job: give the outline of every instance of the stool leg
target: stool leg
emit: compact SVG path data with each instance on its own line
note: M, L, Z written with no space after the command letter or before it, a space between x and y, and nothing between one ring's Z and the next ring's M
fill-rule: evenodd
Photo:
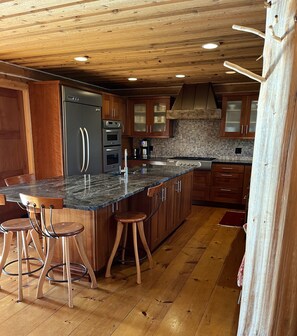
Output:
M7 232L5 233L4 234L4 238L2 253L0 261L0 276L1 278L2 270L3 268L6 263L7 258L10 250L11 243L13 236L13 232Z
M137 229L136 222L133 222L132 224L133 236L133 240L134 250L136 266L137 276L137 284L141 284L141 274L139 258L138 252L137 237Z
M62 261L63 265L63 280L65 280L67 276L66 263L66 253L64 241L62 238L62 253L63 257Z
M74 240L76 244L79 254L82 260L88 271L88 273L91 279L91 288L97 288L98 286L96 278L92 267L88 259L84 248L82 236L81 234L74 236Z
M21 231L22 240L24 255L25 260L26 258L25 263L26 261L27 271L28 273L31 272L30 263L28 259L29 258L28 247L26 239L26 233L28 232L24 231ZM30 274L27 275L30 276Z
M115 240L113 248L109 259L108 262L106 269L105 277L111 277L111 266L115 255L120 242L121 237L123 229L123 222L122 224L119 220L117 223L117 231Z
M70 265L69 246L69 241L68 237L62 237L63 251L65 254L66 269L68 288L68 306L71 308L73 308L73 298L72 291L71 274Z
M22 283L22 233L21 231L17 231L17 246L18 264L18 302L20 302L23 300Z
M45 261L45 256L43 251L42 248L40 241L39 234L33 229L29 231L30 235L34 245L36 251L38 255L41 260Z
M51 265L51 261L53 257L54 250L56 242L56 239L52 238L47 238L47 253L45 263L39 278L37 292L37 298L39 298L43 297L43 286L45 279L47 273Z
M124 229L124 237L123 246L121 260L122 260L122 264L124 264L125 259L126 245L127 241L127 237L128 225L126 225Z
M151 270L153 267L153 261L151 253L144 233L143 221L139 221L141 222L137 222L138 229L140 237L141 240L144 248L147 254L149 262L149 266Z

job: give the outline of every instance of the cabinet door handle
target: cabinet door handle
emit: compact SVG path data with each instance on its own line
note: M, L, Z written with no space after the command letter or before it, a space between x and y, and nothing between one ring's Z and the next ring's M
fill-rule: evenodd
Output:
M167 189L165 186L164 190L165 202L167 199Z
M244 125L241 125L241 129L240 133L243 134L244 134Z
M249 129L249 125L246 125L245 134L248 134Z

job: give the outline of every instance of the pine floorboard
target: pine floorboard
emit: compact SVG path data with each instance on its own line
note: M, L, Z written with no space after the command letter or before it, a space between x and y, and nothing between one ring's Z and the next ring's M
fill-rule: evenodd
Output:
M185 222L153 253L155 265L151 271L146 260L142 264L142 285L136 285L136 271L133 265L112 265L112 278L105 279L102 274L98 276L98 289L90 289L87 281L78 281L73 285L74 309L69 309L67 303L67 287L62 284L44 284L44 298L36 299L37 276L24 277L24 302L17 303L17 278L2 274L0 281L0 319L2 336L27 335L111 335L115 336L136 335L180 335L187 336L236 335L239 307L237 303L240 291L236 284L236 275L244 250L245 238L243 229L225 227L217 225L227 209L199 206L193 206L192 211ZM9 258L15 258L15 248ZM2 236L0 236L0 249L2 246Z

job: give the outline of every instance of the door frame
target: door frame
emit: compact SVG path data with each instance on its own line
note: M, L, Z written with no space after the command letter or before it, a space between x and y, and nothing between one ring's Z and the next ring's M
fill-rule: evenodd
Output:
M25 126L25 130L26 146L28 166L29 173L35 173L34 160L33 144L32 131L31 123L30 102L29 97L28 84L26 83L11 80L0 78L0 87L3 88L19 91L22 93L23 107L24 118Z

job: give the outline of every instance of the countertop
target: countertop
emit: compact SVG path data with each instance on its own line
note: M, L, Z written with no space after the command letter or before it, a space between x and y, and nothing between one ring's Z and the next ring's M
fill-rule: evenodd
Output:
M215 163L236 164L248 165L252 165L252 158L246 157L224 157L220 158L217 158L211 162ZM138 158L128 157L128 160L140 161L165 162L169 159L171 159L168 157L153 157L145 159Z
M19 193L22 193L36 196L51 197L60 197L64 198L64 207L69 208L87 210L96 210L126 198L144 190L146 188L168 180L191 171L192 168L169 166L156 166L129 170L128 180L122 175L116 175L111 173L96 175L61 177L36 181L35 183L17 185L8 187L0 188L0 193L5 194L7 201L20 202Z

